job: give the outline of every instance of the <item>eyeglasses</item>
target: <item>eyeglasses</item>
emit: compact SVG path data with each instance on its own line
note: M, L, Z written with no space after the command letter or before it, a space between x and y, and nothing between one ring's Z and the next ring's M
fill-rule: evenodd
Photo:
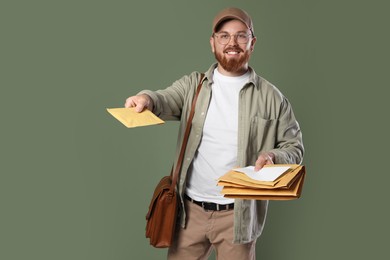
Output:
M234 36L234 40L238 42L236 43L242 44L246 44L252 36L251 34L244 33L240 33L231 35L227 33L223 32L221 33L214 33L214 35L217 39L219 43L225 45L229 43L230 41L232 36Z

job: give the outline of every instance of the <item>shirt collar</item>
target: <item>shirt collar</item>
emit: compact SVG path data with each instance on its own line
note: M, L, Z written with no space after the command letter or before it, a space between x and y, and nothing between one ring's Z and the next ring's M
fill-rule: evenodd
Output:
M213 82L213 77L214 71L218 64L219 63L215 63L210 66L210 67L205 73L205 79L207 79L209 84L212 84ZM258 84L256 84L258 80L256 76L256 74L253 68L249 66L248 68L250 73L249 77L249 81L247 82L251 83L256 86Z

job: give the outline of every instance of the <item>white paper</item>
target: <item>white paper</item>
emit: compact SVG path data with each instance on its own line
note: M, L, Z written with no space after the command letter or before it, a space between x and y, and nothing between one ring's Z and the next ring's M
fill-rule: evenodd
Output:
M264 167L258 171L254 171L255 166L246 166L248 167L232 169L235 171L241 172L246 174L249 177L255 180L260 181L274 181L291 167L287 166L282 166Z

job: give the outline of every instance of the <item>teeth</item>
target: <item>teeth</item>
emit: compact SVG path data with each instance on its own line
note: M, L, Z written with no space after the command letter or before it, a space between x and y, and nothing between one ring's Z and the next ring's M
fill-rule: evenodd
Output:
M230 51L226 53L230 54L238 54L238 52Z

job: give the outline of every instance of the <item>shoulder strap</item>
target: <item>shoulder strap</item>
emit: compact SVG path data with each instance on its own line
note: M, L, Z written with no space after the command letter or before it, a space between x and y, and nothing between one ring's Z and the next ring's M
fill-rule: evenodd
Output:
M175 189L175 188L182 165L183 160L189 136L191 130L192 120L194 116L196 103L198 96L202 86L202 81L205 75L202 72L201 76L196 92L196 93L192 102L191 110L189 116L186 126L181 148L178 160L177 159L177 164L174 170L172 178L172 182L170 190L172 193Z

